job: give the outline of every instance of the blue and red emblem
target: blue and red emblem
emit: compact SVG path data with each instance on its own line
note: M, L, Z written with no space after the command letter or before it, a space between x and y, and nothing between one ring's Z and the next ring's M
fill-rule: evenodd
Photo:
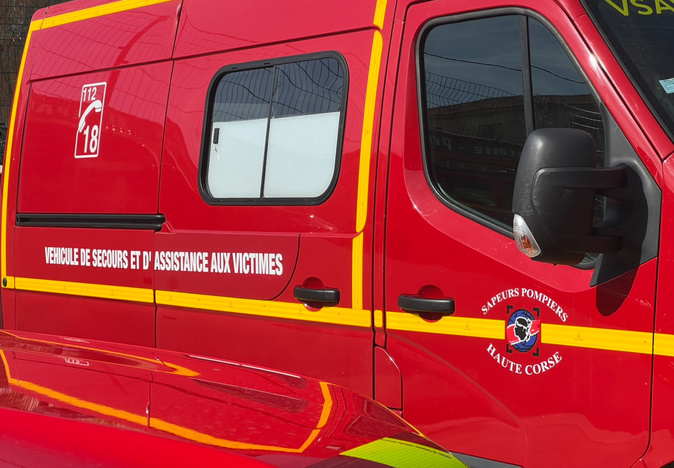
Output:
M535 317L532 313L525 309L517 309L510 317L507 323L506 330L506 338L510 346L514 349L522 353L531 351L536 346L541 327L541 321Z

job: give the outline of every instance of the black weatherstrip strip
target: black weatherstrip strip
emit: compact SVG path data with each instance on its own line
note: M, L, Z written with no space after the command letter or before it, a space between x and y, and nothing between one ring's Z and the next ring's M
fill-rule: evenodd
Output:
M157 231L161 229L165 221L165 216L160 214L140 215L120 215L98 214L17 214L17 226L36 227L79 228L120 229L152 230Z

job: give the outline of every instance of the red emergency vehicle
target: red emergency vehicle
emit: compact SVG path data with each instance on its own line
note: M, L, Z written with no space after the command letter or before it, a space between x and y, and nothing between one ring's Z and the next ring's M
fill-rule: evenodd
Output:
M674 255L666 239L674 236L671 157L674 150L674 66L670 52L674 36L674 3L670 0L401 0L224 2L220 0L80 0L36 12L30 27L10 126L3 175L1 260L3 327L78 336L167 348L244 361L334 381L368 395L399 412L429 437L455 451L520 466L666 466L674 462L674 319L668 286ZM514 240L513 207L519 244L536 262L523 257Z
M0 467L149 467L222 466L242 468L283 467L314 467L433 466L449 468L484 466L488 461L466 459L466 464L419 434L414 428L376 402L343 387L285 372L200 356L83 339L21 332L0 332Z

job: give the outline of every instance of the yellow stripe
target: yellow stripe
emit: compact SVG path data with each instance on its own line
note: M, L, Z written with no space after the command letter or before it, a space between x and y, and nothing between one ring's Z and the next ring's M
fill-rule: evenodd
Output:
M60 15L45 19L43 28L49 28L112 14L140 8L147 6L168 2L173 0L122 0L110 3L73 12Z
M357 309L363 309L363 234L362 232L353 239L352 256L352 308Z
M86 410L92 411L99 414L120 419L144 426L147 424L147 417L136 414L104 405L94 403L79 399L26 381L19 381L13 379L9 382L19 387L70 405Z
M18 290L98 298L105 299L146 303L150 304L155 302L159 305L164 305L255 316L267 317L323 323L371 328L371 317L370 312L362 309L331 307L325 307L319 311L310 311L303 304L272 301L245 299L167 291L155 291L150 289L83 283L26 278L15 278L15 286Z
M374 31L373 41L366 95L360 156L359 179L358 185L357 208L356 231L358 234L364 229L367 218L369 187L370 169L376 101L382 54L383 43L382 34L378 31Z
M178 292L162 291L157 290L156 295L156 301L158 305L171 306L255 316L324 323L361 327L371 327L371 316L369 311L354 309L334 307L325 307L318 311L307 310L305 306L299 303L288 303L273 301L254 300L195 294Z
M2 359L9 384L69 404L79 408L90 410L103 415L117 418L145 426L147 423L147 418L130 412L113 408L103 405L93 403L82 400L24 380L19 380L14 378L10 375L9 366L4 351L0 349L0 355Z
M102 350L106 354L120 356L134 360L139 360L147 362L154 365L162 365L171 369L171 372L164 371L159 369L154 369L154 371L158 372L194 377L199 376L200 374L188 368L165 361L154 358L149 358L108 350ZM19 340L36 342L37 344L46 343L61 347L65 346L76 349L98 352L102 351L98 348L88 347L80 344L72 343L65 344L58 342L41 339L35 340L29 339L15 334L5 330L3 330L2 334L13 336ZM125 367L130 367L126 365L117 363L119 364L115 364ZM95 361L97 359L90 359Z
M213 446L233 449L248 450L260 450L293 453L301 453L304 449L298 449L238 442L220 438L159 419L149 417L149 427L189 440ZM105 416L112 417L145 427L148 423L148 418L145 416L76 398L29 382L10 379L10 384L25 389L83 410L87 410ZM309 446L315 439L320 432L312 431L304 446Z
M384 28L383 27L385 16L387 5L387 0L377 0L375 15L374 19L373 24L380 29Z
M260 450L291 453L303 453L319 436L329 417L332 412L333 403L327 383L319 382L324 399L324 405L318 422L301 447L297 448L290 448L275 446L253 444L228 440L219 438L177 425L155 418L150 418L150 427L190 440L209 445L214 446L232 449L247 450Z
M653 342L654 338L653 333L632 331L550 324L543 323L541 329L541 342L545 344L643 354L652 354L654 346ZM387 328L392 330L407 331L443 335L450 335L497 339L505 339L505 321L498 320L457 317L444 317L435 322L428 322L413 314L394 312L387 312ZM655 334L655 354L666 356L674 356L674 335Z
M93 284L25 278L15 278L15 288L20 290L70 295L137 302L146 303L154 303L153 289L149 289Z
M363 245L362 232L366 225L368 210L370 169L374 127L375 111L382 56L383 42L381 32L378 30L374 32L363 116L363 124L360 155L356 215L356 237L353 244L352 287L352 307L359 309L363 307L363 286L362 282L363 274ZM387 0L377 0L373 23L378 29L382 29L386 12Z
M292 453L302 453L318 438L332 411L333 402L326 383L319 382L325 400L321 414L317 425L300 448L290 448L244 443L219 438L155 418L150 417L149 426L155 429L175 435L185 439L218 447L246 450L261 450ZM23 380L14 379L10 374L9 367L4 351L0 350L0 357L3 362L8 382L12 385L47 397L81 409L88 410L106 416L112 417L145 427L148 423L148 417L108 406L90 402Z
M646 354L653 354L653 334L645 332L582 327L564 325L548 324L543 323L541 329L541 339L542 343L584 348Z
M3 362L4 367L7 380L10 381L11 379L10 371L9 370L9 366L4 350L0 350L0 357Z
M333 401L330 394L329 385L324 382L319 382L324 400L323 409L317 425L305 442L298 451L299 453L303 453L319 436L322 430L328 422L329 417L332 412Z
M396 468L421 467L450 468L468 468L465 464L450 453L445 451L407 441L390 438L383 438L341 453L340 455L374 462L380 465Z
M15 288L20 290L145 303L162 305L236 314L367 328L372 327L372 319L369 311L358 308L325 307L318 311L309 311L303 304L245 299L127 287L23 278L15 278ZM674 335L563 325L543 323L541 333L541 342L546 344L644 354L653 354L674 357ZM387 328L391 330L495 339L505 339L505 321L498 320L452 316L442 318L433 322L427 321L414 314L398 312L386 312ZM381 311L375 311L375 326L383 327L383 319Z
M674 357L674 335L668 335L656 333L654 336L654 354L661 356Z
M246 450L256 450L274 452L297 453L301 453L304 449L289 448L276 446L262 445L228 440L220 438L178 425L164 421L160 419L150 417L150 427L182 438L207 445L229 449ZM309 445L314 441L309 440L304 444ZM310 438L314 435L312 431Z
M444 317L435 322L431 322L424 320L415 314L394 312L388 312L386 317L387 323L387 329L446 335L452 335L485 338L496 339L505 339L505 322L501 320L481 319L454 316Z
M25 69L26 59L33 32L41 28L42 20L31 22L29 29L18 73L10 120L6 141L6 148L3 172L4 173L2 209L1 244L0 275L3 280L7 278L7 253L8 201L9 176L10 172L13 142L19 98ZM12 287L8 279L7 284L2 280L3 287Z
M374 324L375 328L383 328L384 326L384 316L383 311L379 310L375 310L374 313Z

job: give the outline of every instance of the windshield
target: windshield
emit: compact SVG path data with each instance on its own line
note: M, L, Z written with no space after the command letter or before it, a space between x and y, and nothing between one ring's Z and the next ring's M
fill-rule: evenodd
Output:
M626 70L671 136L674 135L674 2L667 0L582 0L586 7Z

